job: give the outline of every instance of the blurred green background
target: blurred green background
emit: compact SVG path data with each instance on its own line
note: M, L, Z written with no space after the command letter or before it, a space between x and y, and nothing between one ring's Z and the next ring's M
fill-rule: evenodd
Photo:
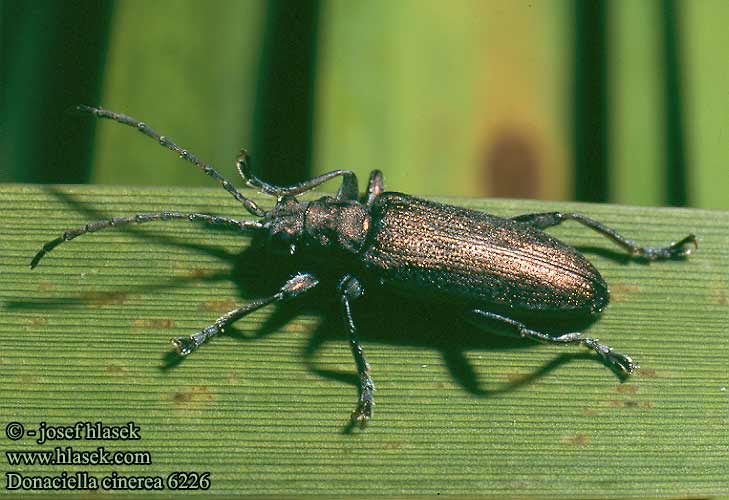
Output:
M389 189L428 195L487 196L728 208L726 154L729 135L729 29L729 1L456 0L452 1L238 0L98 0L92 1L0 0L0 181L164 185L214 185L213 181L131 129L66 113L77 103L95 104L139 118L208 161L233 181L235 156L242 145L253 153L255 170L269 181L288 184L337 167L355 170L363 181L372 167L384 170Z

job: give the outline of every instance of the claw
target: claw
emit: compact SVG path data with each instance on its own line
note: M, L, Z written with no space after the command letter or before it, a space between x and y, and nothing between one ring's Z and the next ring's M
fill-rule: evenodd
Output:
M198 346L194 340L191 336L187 337L177 337L170 340L178 355L183 356L183 357L188 355Z
M605 356L608 361L615 366L617 366L625 375L632 374L639 366L630 356L626 355L610 350Z
M361 403L356 410L352 412L351 419L353 425L359 427L360 429L364 429L372 418L373 413L371 405Z
M197 334L185 337L177 337L170 340L178 355L183 356L183 357L188 355L199 346L206 342L209 338L222 332L223 330L222 326L217 323L200 331Z
M599 343L597 339L585 338L587 339L583 339L583 344L590 348L599 355L612 366L618 368L623 374L628 375L634 372L639 366L630 356L622 354L605 345Z
M694 234L689 234L687 237L666 247L650 247L640 248L637 250L637 254L651 261L668 259L685 257L691 254L693 250L698 248L697 240ZM692 244L694 248L687 247Z
M672 256L679 257L687 256L691 254L693 250L698 249L698 246L696 238L694 234L689 234L688 236L678 242L674 243L669 247L669 251ZM693 249L685 247L689 244L693 244Z
M364 429L372 418L373 414L374 401L373 392L375 388L371 378L365 375L362 379L359 402L357 408L352 412L351 419L353 426L357 426Z

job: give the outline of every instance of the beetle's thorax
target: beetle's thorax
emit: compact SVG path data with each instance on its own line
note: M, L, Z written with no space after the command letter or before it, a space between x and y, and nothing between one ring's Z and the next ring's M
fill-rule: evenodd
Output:
M370 216L365 206L357 201L339 201L331 197L324 197L310 202L299 202L292 199L282 199L266 216L265 226L273 243L293 253L305 248L323 249L336 252L357 253L362 247L370 227Z

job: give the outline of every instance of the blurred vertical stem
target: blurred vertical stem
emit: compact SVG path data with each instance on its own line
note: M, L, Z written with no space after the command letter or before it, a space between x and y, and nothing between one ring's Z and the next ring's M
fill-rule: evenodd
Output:
M608 135L607 76L606 9L604 0L575 0L575 66L574 141L575 175L575 196L578 201L608 202Z
M79 121L69 128L67 111L80 102L97 102L99 94L108 38L108 29L114 5L114 0L80 0L61 2L46 0L40 1L4 0L0 3L2 43L0 85L0 160L4 168L0 169L0 179L29 182L56 182L79 183L88 181L89 176L94 124L90 121Z
M665 126L666 142L666 166L667 170L666 181L666 201L668 205L677 206L688 206L688 195L683 115L683 100L681 84L681 69L679 53L679 49L681 42L679 20L680 15L678 4L675 0L665 0L661 5L661 15L663 31L664 63L665 71L664 82L665 88L664 92L666 115Z
M318 21L320 6L318 0L302 0L294 2L283 0L272 0L267 3L266 23L254 118L253 157L257 164L256 170L270 182L277 184L290 184L309 177L312 152L312 126L313 120Z

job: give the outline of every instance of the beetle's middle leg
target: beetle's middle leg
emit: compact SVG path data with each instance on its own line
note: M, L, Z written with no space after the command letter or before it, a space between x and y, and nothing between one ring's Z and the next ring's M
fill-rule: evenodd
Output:
M373 413L374 399L373 394L375 387L373 382L369 375L369 365L366 359L360 343L352 316L351 307L351 302L363 295L363 289L359 281L353 275L345 275L339 282L338 289L341 294L342 309L349 336L350 345L360 380L360 392L358 404L351 417L353 424L364 427L372 417Z
M631 374L638 366L631 357L617 352L605 345L599 343L597 339L585 337L576 332L568 333L558 336L553 336L527 328L523 323L503 316L478 309L474 309L470 314L469 320L474 323L484 320L505 328L505 334L531 339L539 342L553 344L577 344L585 346L598 354L613 367L618 369L625 374Z
M644 247L621 235L616 231L595 220L580 214L555 212L528 214L515 217L512 220L529 224L539 229L544 229L558 225L567 220L573 220L603 235L632 254L651 260L659 260L686 256L691 253L690 243L697 249L696 235L691 234L679 241L673 243L666 247Z
M170 340L179 355L186 356L214 336L222 333L227 326L262 307L274 302L297 297L319 285L319 281L314 275L299 273L290 279L274 294L268 297L256 300L246 305L225 313L212 324L196 334L185 337L177 337Z

